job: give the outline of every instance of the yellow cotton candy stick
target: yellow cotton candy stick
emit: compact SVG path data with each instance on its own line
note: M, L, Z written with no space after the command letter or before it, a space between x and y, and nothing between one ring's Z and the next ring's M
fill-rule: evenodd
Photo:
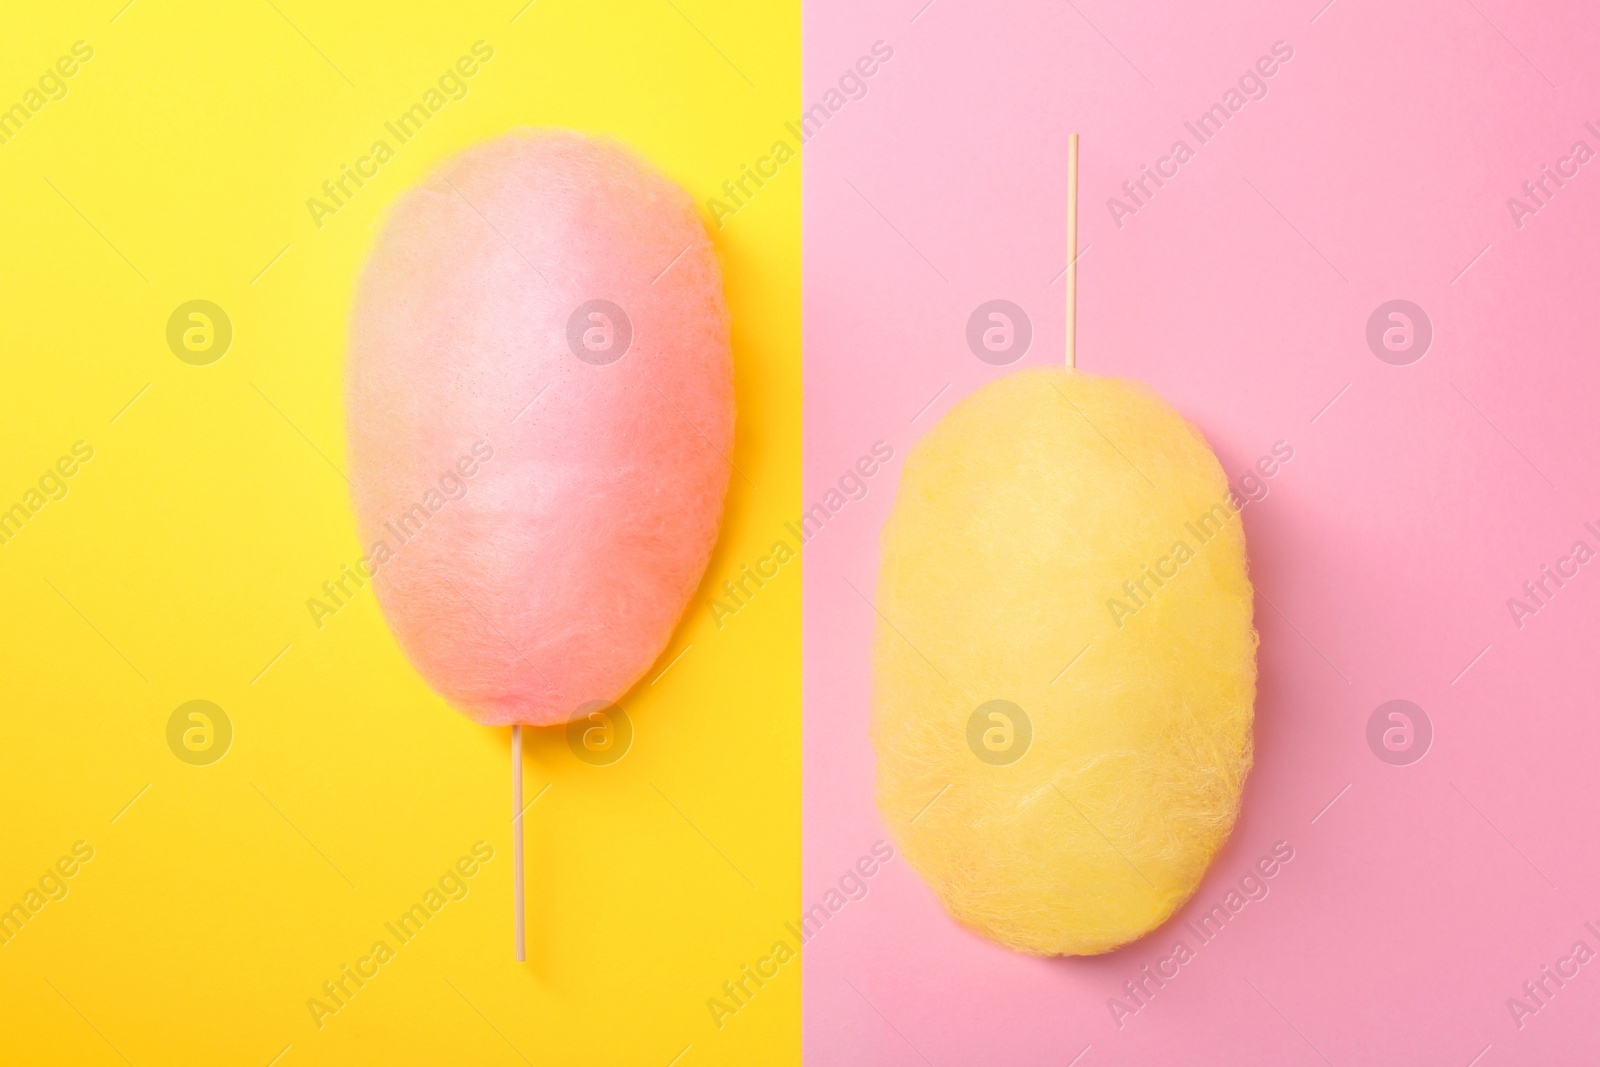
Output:
M993 381L954 407L908 455L895 505L882 533L872 730L878 755L877 804L900 849L955 919L1012 948L1041 955L1102 953L1149 933L1193 893L1234 822L1251 758L1257 643L1242 527L1224 472L1201 435L1159 397L1138 383L1059 369L1032 369Z

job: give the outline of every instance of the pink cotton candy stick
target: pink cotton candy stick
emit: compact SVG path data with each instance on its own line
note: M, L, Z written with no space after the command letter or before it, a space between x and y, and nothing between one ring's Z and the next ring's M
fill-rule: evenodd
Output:
M661 656L711 557L729 481L734 419L729 324L717 258L693 202L685 192L623 146L567 130L520 130L465 150L400 198L388 214L358 285L351 316L346 376L352 497L378 600L403 650L436 691L476 722L517 728L564 723L621 698ZM513 812L517 881L517 958L522 960L521 803ZM520 759L513 762L514 791L520 796Z

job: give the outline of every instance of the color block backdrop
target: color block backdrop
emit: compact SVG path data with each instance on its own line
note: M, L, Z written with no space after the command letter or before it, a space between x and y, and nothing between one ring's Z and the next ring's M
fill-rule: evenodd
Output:
M799 502L799 162L792 160L730 214L705 204L729 281L740 411L727 523L705 584L660 663L625 701L632 743L536 730L528 757L529 962L512 963L508 732L474 726L435 698L399 653L367 586L348 579L360 556L343 470L342 337L352 284L385 206L447 154L513 126L556 123L629 140L704 204L768 152L797 108L799 10L793 3L743 8L691 0L330 5L278 0L226 4L112 0L14 9L0 38L0 293L0 679L0 1061L22 1064L679 1063L797 1062L800 975L788 964L731 1018L707 1009L744 967L766 956L798 907L799 562L727 618L713 610L717 590L763 556Z
M806 550L805 754L806 1060L819 1064L1444 1064L1459 1067L1583 1062L1600 1012L1600 856L1593 846L1600 531L1594 281L1600 226L1600 23L1584 5L1438 0L1400 6L1345 0L1276 4L977 4L953 0L808 4L803 107L813 109L805 195L806 504L822 507ZM1062 359L1066 133L1083 134L1079 367L1148 382L1205 432L1242 497L1261 639L1256 761L1235 833L1188 907L1148 938L1102 958L1047 961L1015 955L955 926L902 858L856 866L885 835L874 807L868 722L877 540L907 450L954 402L997 375ZM1111 616L1061 652L1058 668L1115 650ZM875 448L894 457L853 474Z

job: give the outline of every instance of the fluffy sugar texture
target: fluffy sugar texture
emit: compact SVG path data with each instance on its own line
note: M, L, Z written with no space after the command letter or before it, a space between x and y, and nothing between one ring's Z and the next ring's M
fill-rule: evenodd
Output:
M904 853L955 918L1000 943L1035 954L1092 954L1113 949L1154 929L1191 895L1234 822L1252 751L1256 637L1242 530L1223 471L1199 433L1149 390L1133 382L1054 370L1030 370L990 383L950 411L909 456L882 542L872 733L878 754L877 804ZM1032 723L1032 741L1017 761L1001 766L975 755L1010 756L1005 720L984 717L977 751L969 745L969 721L980 704L999 699L1017 704ZM1022 745L1020 723L1012 722L1009 746ZM1137 608L1122 582L1134 584Z
M622 145L562 130L520 130L468 149L448 161L392 207L361 277L350 318L347 375L349 465L355 510L383 612L407 655L438 692L479 723L553 724L575 717L592 702L619 700L663 652L711 557L728 485L735 415L729 324L718 261L690 196ZM568 323L579 306L597 298L621 307L632 325L632 343L621 360L602 366L580 359L569 344Z

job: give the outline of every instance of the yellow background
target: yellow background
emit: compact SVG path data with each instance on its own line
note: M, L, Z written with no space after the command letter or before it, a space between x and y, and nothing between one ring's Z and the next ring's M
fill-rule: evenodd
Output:
M799 107L799 4L565 0L399 5L254 0L18 5L0 39L0 106L9 106L79 39L96 53L0 152L0 508L11 506L80 438L96 454L0 553L0 909L18 901L79 839L96 854L0 953L0 1060L6 1063L269 1065L400 1063L782 1064L799 1060L798 962L718 1030L705 1001L764 953L799 909L799 563L718 630L705 604L712 588L762 554L799 506L799 163L792 163L717 234L734 318L740 413L735 476L721 541L704 587L657 669L689 646L668 672L624 701L637 731L631 751L613 767L581 764L559 732L535 731L526 763L530 796L551 785L529 812L529 962L511 961L508 731L477 727L435 697L398 651L367 589L318 630L305 602L359 554L343 467L342 334L352 283L385 206L444 156L514 125L554 124L611 132L632 143L703 201L770 146ZM495 846L494 861L319 1032L305 1002L359 957L480 838ZM317 230L305 203L481 39L496 55L340 212ZM209 367L180 363L164 340L168 315L192 298L217 302L233 321L232 349ZM181 763L165 742L168 715L192 698L218 703L235 726L231 751L210 767Z

